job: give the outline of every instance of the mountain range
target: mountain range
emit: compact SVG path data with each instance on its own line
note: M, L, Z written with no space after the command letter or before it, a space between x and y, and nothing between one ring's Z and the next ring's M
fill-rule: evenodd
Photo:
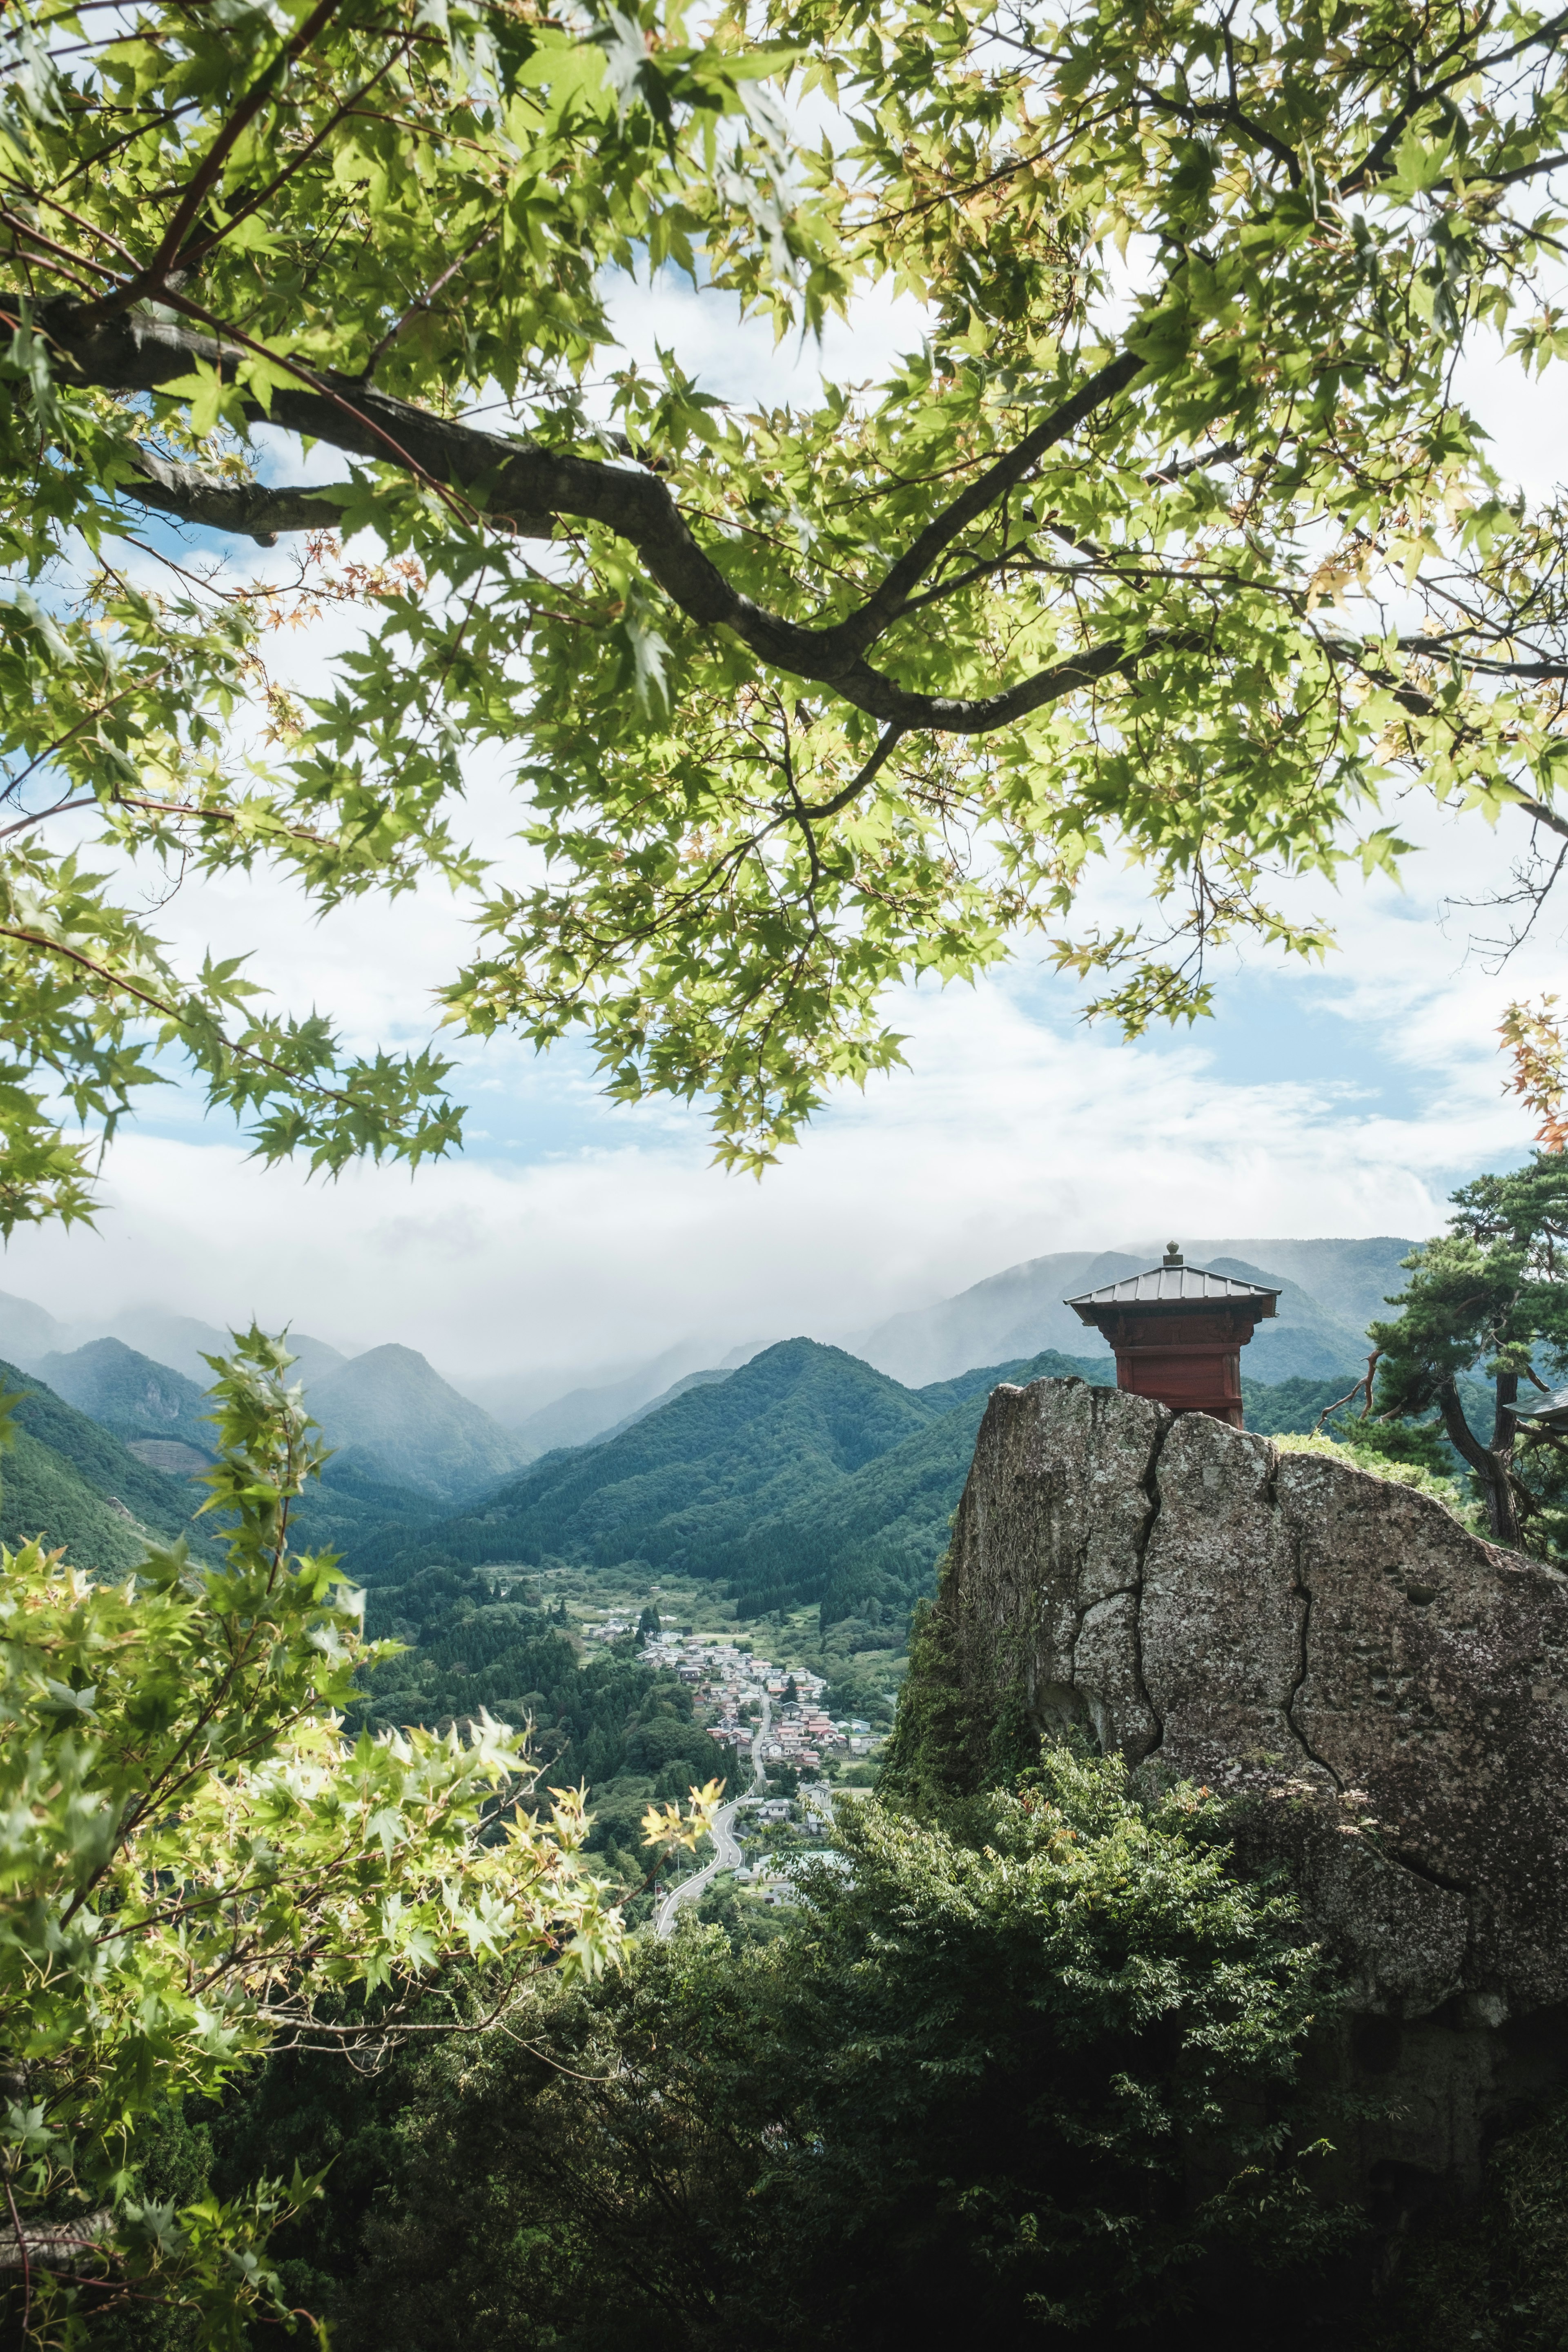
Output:
M418 1352L394 1343L348 1359L325 1343L290 1333L296 1377L305 1381L310 1409L336 1457L328 1475L342 1494L386 1490L395 1510L415 1497L451 1507L533 1460L535 1452L439 1377ZM196 1474L212 1459L213 1432L205 1417L205 1389L213 1375L202 1357L228 1351L228 1336L189 1319L144 1315L120 1318L124 1324L150 1326L169 1352L161 1360L109 1336L65 1350L16 1347L15 1339L72 1336L30 1303L0 1297L0 1332L10 1334L14 1360L61 1399L113 1433L142 1464L176 1475ZM170 1364L169 1355L199 1367L199 1379Z
M1133 1249L1056 1254L1014 1265L951 1298L895 1316L852 1342L854 1352L901 1381L919 1385L959 1373L967 1366L1026 1357L1046 1349L1098 1356L1103 1345L1065 1303L1068 1297L1140 1271L1159 1260L1163 1244ZM1365 1361L1365 1325L1384 1312L1386 1295L1404 1286L1401 1262L1415 1245L1405 1238L1196 1241L1184 1245L1186 1262L1280 1288L1278 1318L1259 1325L1244 1360L1250 1378L1269 1383L1354 1371Z
M91 1324L66 1324L32 1301L0 1292L0 1359L24 1366L73 1353L92 1342L108 1337L162 1366L178 1372L205 1391L212 1376L205 1357L228 1354L233 1344L227 1332L197 1318L177 1316L151 1306L129 1309ZM351 1360L327 1342L291 1330L289 1342L299 1364L296 1376L310 1381Z
M825 1625L859 1612L869 1599L900 1610L928 1588L963 1484L987 1398L997 1383L1071 1375L1102 1379L1107 1362L1045 1351L1023 1361L983 1367L913 1391L845 1351L802 1338L774 1345L727 1376L681 1389L614 1436L548 1457L464 1512L428 1522L403 1543L390 1527L348 1561L361 1579L402 1580L431 1567L538 1566L557 1559L603 1566L629 1562L725 1582L742 1618L816 1601ZM1298 1378L1279 1390L1247 1381L1248 1412L1270 1431L1309 1427L1344 1385L1341 1375L1319 1383Z
M395 1343L350 1356L311 1335L292 1330L288 1337L313 1409L340 1454L338 1482L412 1489L437 1502L460 1503L531 1463L624 1431L687 1387L715 1385L758 1351L682 1340L640 1363L606 1368L608 1377L561 1389L563 1375L535 1371L443 1380L417 1351ZM202 1453L207 1442L193 1406L211 1376L205 1358L227 1351L227 1334L201 1321L148 1306L123 1311L95 1327L65 1325L35 1302L0 1294L0 1356L32 1371L137 1447L145 1461L176 1469L184 1460L171 1445ZM846 1350L910 1390L1051 1351L1110 1367L1101 1339L1063 1302L1076 1293L1139 1270L1159 1256L1158 1244L1108 1251L1058 1253L1009 1267L956 1296L898 1315L846 1344ZM1190 1243L1187 1260L1279 1288L1279 1317L1259 1326L1245 1359L1249 1378L1268 1383L1352 1374L1365 1360L1364 1326L1402 1281L1401 1262L1414 1244L1398 1238L1224 1240ZM166 1374L179 1375L191 1392L168 1389Z
M723 1582L742 1618L816 1601L825 1626L863 1614L871 1601L900 1615L931 1582L992 1388L1046 1376L1104 1377L1108 1361L1048 1351L910 1388L847 1352L801 1337L763 1350L740 1369L687 1376L615 1433L498 1478L507 1435L448 1389L412 1350L374 1349L313 1386L310 1400L341 1449L294 1513L300 1549L332 1548L364 1583L400 1585L427 1570L569 1560L606 1566L630 1561ZM200 1492L188 1465L205 1463L212 1434L195 1384L110 1339L55 1358L54 1376L88 1411L24 1371L20 1443L0 1464L0 1531L8 1542L41 1531L78 1560L119 1574L134 1563L144 1533L165 1538L184 1529L201 1550L212 1523L190 1525ZM1245 1386L1249 1422L1266 1431L1308 1428L1345 1383L1342 1376ZM422 1481L394 1475L417 1448Z

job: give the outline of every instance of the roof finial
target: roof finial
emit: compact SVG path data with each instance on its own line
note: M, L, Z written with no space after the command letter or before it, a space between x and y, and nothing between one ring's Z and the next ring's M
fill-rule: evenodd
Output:
M1172 1240L1167 1244L1163 1261L1164 1265L1172 1267L1181 1266L1185 1263L1178 1242Z

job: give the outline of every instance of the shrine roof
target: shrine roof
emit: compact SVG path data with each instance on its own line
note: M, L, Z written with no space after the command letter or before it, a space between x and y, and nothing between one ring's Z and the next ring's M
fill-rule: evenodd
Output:
M1130 1276L1065 1301L1088 1323L1100 1312L1122 1307L1177 1307L1195 1305L1253 1304L1263 1319L1275 1316L1279 1290L1168 1258L1164 1263L1137 1276Z

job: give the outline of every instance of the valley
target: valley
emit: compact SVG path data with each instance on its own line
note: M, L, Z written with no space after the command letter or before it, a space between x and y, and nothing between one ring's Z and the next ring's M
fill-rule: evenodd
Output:
M1076 1375L1103 1381L1111 1363L1059 1299L1072 1282L1112 1276L1123 1261L1105 1253L1034 1260L868 1340L883 1361L800 1336L759 1349L740 1364L695 1366L676 1348L655 1360L668 1385L645 1397L637 1380L570 1392L509 1428L406 1346L387 1344L350 1358L307 1335L291 1338L310 1408L333 1452L292 1517L299 1549L333 1551L367 1595L367 1630L403 1647L367 1676L353 1721L374 1729L421 1724L438 1730L480 1714L531 1728L542 1787L585 1785L594 1809L593 1850L638 1917L652 1906L640 1829L642 1811L717 1775L737 1791L760 1766L773 1793L873 1781L906 1671L911 1612L931 1591L987 1398L997 1384ZM202 1377L224 1334L148 1309L79 1344L42 1307L0 1300L0 1332L28 1343L25 1361L0 1375L20 1396L17 1444L0 1462L0 1535L10 1544L38 1533L83 1567L122 1577L151 1543L184 1537L196 1559L216 1559L220 1528L199 1512L212 1445ZM1266 1433L1309 1431L1361 1368L1359 1332L1408 1244L1247 1244L1321 1281L1326 1300L1281 1275L1280 1315L1245 1358L1247 1424ZM952 1356L988 1336L1030 1340L1058 1333L1078 1340L952 1367ZM584 1428L606 1414L605 1425L530 1458L541 1433ZM886 1368L895 1362L936 1374L914 1384ZM1254 1358L1286 1369L1275 1381L1253 1378Z

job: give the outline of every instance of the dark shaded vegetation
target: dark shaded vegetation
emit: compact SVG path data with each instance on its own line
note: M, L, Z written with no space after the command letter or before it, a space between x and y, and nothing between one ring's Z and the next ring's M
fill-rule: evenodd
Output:
M235 2098L215 2134L218 2166L285 2166L310 2138L340 2151L326 2204L279 2236L289 2294L331 2321L339 2352L532 2352L532 2347L899 2347L952 2337L1068 2345L1097 2333L1135 2345L1163 2341L1204 2300L1208 2272L1310 2263L1344 2238L1345 2219L1317 2202L1290 2132L1296 2058L1325 1990L1288 1900L1235 1870L1219 1809L1185 1790L1134 1791L1119 1765L1054 1751L1014 1785L924 1821L869 1804L846 1810L837 1838L848 1868L811 1874L806 1909L756 1928L715 1911L589 1988L546 1985L525 2031L486 2045L439 2048L331 2101L330 2061L285 2058Z
M1483 2198L1471 2213L1432 2213L1415 2226L1401 2252L1395 2289L1373 2332L1368 2352L1430 2352L1430 2347L1465 2347L1465 2352L1560 2352L1568 2340L1568 2100L1561 2100L1501 2141L1491 2156Z

